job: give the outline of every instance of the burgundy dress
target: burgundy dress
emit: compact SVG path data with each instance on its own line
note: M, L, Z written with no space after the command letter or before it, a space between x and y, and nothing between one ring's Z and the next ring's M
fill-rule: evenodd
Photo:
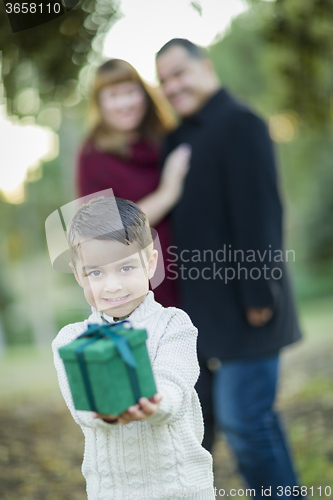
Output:
M114 154L99 151L90 143L86 143L80 152L77 171L77 186L80 197L111 188L115 196L137 202L155 190L158 186L160 174L158 166L158 150L143 140L131 146L133 147L129 158L122 158ZM168 270L168 258L167 247L173 245L171 235L169 221L167 217L155 227L159 237L164 259L165 273L165 279L154 291L156 300L166 307L171 306L180 307L179 296L175 273Z

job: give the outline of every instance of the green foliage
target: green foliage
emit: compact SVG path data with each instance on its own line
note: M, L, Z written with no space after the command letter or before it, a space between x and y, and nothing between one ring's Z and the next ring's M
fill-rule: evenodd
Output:
M0 49L2 53L2 75L8 101L8 112L20 115L21 111L14 101L20 90L27 88L34 88L38 90L40 99L44 102L61 101L70 97L77 84L78 75L82 67L98 57L101 46L103 34L109 29L111 23L117 19L117 12L118 4L117 0L83 0L78 7L68 12L63 16L42 25L13 34L5 10L5 2L0 2ZM92 50L92 43L94 39L94 50Z
M262 93L266 91L266 75L261 66L262 57L265 50L262 37L257 29L253 29L253 22L257 21L252 18L252 14L247 13L233 21L231 29L224 37L209 48L209 52L221 82L235 91L237 95L251 102L256 102L260 105L259 99Z
M307 244L308 250L308 259L310 264L320 263L321 265L330 264L333 254L333 170L332 165L333 145L329 147L324 148L320 151L318 151L319 167L316 172L317 180L315 187L314 201L311 206L311 210L307 210L308 220L307 228L308 232ZM333 127L328 130L332 138L333 131ZM330 144L331 140L328 136L326 144Z
M18 261L46 249L45 228L45 220L52 212L61 206L75 199L74 175L75 163L75 158L79 148L80 138L77 122L65 117L59 133L62 146L59 156L55 159L43 164L43 174L37 181L25 183L26 199L23 203L16 205L9 204L0 199L0 210L3 215L0 220L0 233L6 235L10 255L13 261Z
M266 39L280 51L280 57L277 63L277 70L283 77L287 90L285 102L285 107L294 109L306 122L323 126L331 121L331 111L330 106L333 87L333 71L332 67L333 51L333 0L275 0L264 7L270 11L262 31Z
M45 219L55 210L76 198L73 182L75 159L79 146L80 137L77 122L65 118L59 132L62 146L58 157L54 160L43 164L43 174L38 181L25 183L26 199L22 204L10 204L0 199L0 232L4 258L0 260L1 282L0 299L3 295L3 310L0 319L2 324L5 343L9 345L33 342L35 336L34 329L28 309L31 305L31 300L27 300L26 293L35 294L35 286L25 286L21 284L27 281L29 275L41 272L34 260L40 258L40 266L42 270L43 262L42 257L46 256L48 266L51 273L57 273L52 269L48 254L45 232ZM64 310L62 316L55 326L59 329L69 322L81 320L84 315L81 310L77 313ZM68 285L68 279L73 277L68 275L59 278L56 289L55 294ZM46 275L45 282L40 284L46 295L50 292ZM52 304L52 310L60 309ZM39 292L40 298L43 292ZM36 271L32 270L33 265Z
M324 274L333 261L333 199L332 195L333 175L332 163L333 149L332 135L333 131L330 103L333 86L333 37L327 35L333 32L333 1L320 2L315 0L270 1L256 0L250 2L251 8L233 21L228 32L211 46L209 51L222 83L246 101L272 124L271 117L282 116L293 129L293 134L288 140L278 139L277 151L280 162L287 216L287 243L297 250L297 259L301 261L303 272L310 274L310 268L321 269ZM280 127L283 137L285 126L283 121Z

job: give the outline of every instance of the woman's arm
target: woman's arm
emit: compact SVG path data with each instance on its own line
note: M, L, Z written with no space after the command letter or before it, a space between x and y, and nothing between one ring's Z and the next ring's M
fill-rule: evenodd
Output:
M183 189L184 182L189 168L189 163L191 154L191 150L190 146L186 144L182 144L169 154L164 164L159 185L157 189L137 202L137 204L147 216L151 226L156 226L168 213L180 199Z

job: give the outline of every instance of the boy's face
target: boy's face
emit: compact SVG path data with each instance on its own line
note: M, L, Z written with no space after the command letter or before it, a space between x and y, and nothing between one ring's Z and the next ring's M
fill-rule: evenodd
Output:
M91 239L80 243L79 253L80 257L76 262L76 269L72 268L78 282L83 289L87 302L96 309L116 318L127 316L142 302L149 290L149 280L154 274L157 262L157 250L152 250L149 259L146 251L140 249L136 243L128 245L115 241L110 241Z

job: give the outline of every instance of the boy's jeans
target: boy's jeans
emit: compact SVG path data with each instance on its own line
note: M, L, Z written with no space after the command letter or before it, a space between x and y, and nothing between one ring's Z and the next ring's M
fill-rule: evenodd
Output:
M257 498L270 498L279 500L294 497L284 490L288 485L293 492L293 486L298 485L282 428L273 407L276 391L278 372L278 353L274 355L241 360L223 362L221 367L214 373L212 383L214 416L218 429L224 432L229 444L236 455L240 471L245 478L250 488L255 490ZM268 490L271 486L271 496L264 496L261 489Z

